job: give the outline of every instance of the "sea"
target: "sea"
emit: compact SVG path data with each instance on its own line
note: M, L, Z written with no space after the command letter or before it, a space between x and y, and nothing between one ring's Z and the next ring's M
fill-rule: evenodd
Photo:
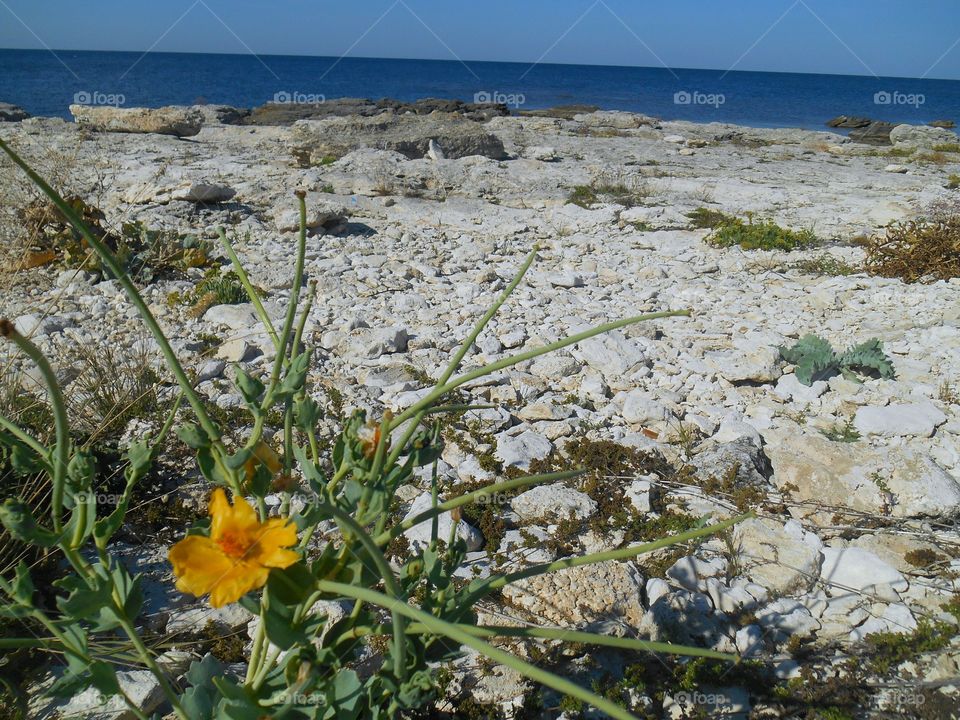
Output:
M23 50L0 49L0 101L20 106L32 115L70 118L68 107L73 103L135 107L210 103L252 108L268 102L318 103L344 97L413 101L422 98L458 99L469 102L502 102L515 111L576 104L644 113L666 120L716 121L758 127L791 127L823 130L826 120L843 114L893 122L921 124L945 118L960 123L960 81L863 76L583 65L262 55Z

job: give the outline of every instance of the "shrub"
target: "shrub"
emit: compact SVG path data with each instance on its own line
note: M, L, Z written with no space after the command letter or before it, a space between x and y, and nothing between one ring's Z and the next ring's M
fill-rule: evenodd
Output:
M835 352L829 342L814 335L807 335L789 349L781 347L779 352L785 361L796 366L795 374L800 383L809 386L819 380L824 380L839 374L849 379L857 380L859 374L887 379L895 377L892 364L883 351L882 343L875 338L853 347L840 354Z
M897 278L909 283L917 282L928 283L960 276L960 214L947 217L935 216L928 220L912 221L896 223L887 228L886 234L866 240L863 245L866 253L865 268L872 275Z
M782 250L789 251L811 246L817 243L817 238L811 230L796 231L784 228L769 220L754 222L753 217L749 216L746 222L737 218L731 218L720 221L706 240L711 245L724 248L738 246L745 250Z

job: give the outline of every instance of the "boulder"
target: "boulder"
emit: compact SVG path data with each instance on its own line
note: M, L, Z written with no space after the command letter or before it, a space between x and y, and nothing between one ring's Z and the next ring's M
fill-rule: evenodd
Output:
M477 155L503 160L506 156L502 141L479 124L456 115L439 113L425 116L384 113L373 117L335 117L316 120L301 120L294 124L291 133L291 151L302 165L316 165L331 157L341 157L358 148L371 148L397 152L410 159L426 158L432 140L442 150L444 157L454 159Z
M766 452L774 469L773 483L793 501L789 510L795 518L831 525L833 516L841 509L900 517L952 518L960 514L960 484L927 453L905 447L872 447L864 443L840 443L812 435L771 433L766 436Z
M785 524L767 519L749 519L735 526L733 532L734 544L738 564L742 574L777 595L787 593L808 590L819 576L822 559L821 549L822 545L816 536L805 532L796 521L792 520Z
M823 548L823 563L821 569L821 579L825 586L827 593L833 597L842 597L846 595L861 593L876 595L879 599L899 601L899 593L908 589L909 584L901 573L870 551L854 547L827 547Z
M515 467L526 470L532 460L546 458L553 449L552 443L545 437L535 432L528 430L513 437L503 432L496 436L497 441L496 458L506 467Z
M956 127L955 121L947 119L938 119L940 120L935 120L928 123L928 126L937 128L952 129Z
M8 103L0 102L0 122L18 122L31 117L28 113L18 106Z
M104 106L93 106L73 104L69 109L78 125L98 132L147 133L171 135L179 137L188 137L197 135L203 127L203 114L194 108L174 106L158 108L124 108Z
M895 148L932 150L935 146L943 144L957 144L960 140L956 133L944 128L901 124L892 129L889 137Z

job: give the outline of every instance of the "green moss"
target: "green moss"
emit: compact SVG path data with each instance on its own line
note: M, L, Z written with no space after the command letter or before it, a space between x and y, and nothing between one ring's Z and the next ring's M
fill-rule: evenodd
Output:
M202 635L205 641L209 643L209 652L222 662L227 663L243 662L246 658L245 652L246 636L243 631L232 631L224 634L222 629L212 620L205 625Z
M738 246L745 250L777 250L790 251L815 245L818 241L811 230L796 231L784 228L769 220L762 220L755 222L752 216L748 216L747 222L734 218L720 222L706 239L708 243L716 247L726 248Z
M937 152L956 153L960 153L960 143L952 142L954 143L944 143L938 144L933 147L933 150Z

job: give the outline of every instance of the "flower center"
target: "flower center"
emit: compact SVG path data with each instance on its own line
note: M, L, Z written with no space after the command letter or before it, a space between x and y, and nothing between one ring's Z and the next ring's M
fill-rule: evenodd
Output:
M228 531L227 530L216 543L226 555L236 558L243 558L249 550L251 544L246 534Z

